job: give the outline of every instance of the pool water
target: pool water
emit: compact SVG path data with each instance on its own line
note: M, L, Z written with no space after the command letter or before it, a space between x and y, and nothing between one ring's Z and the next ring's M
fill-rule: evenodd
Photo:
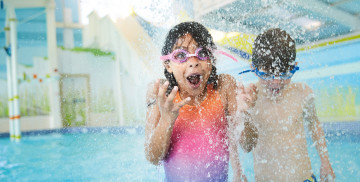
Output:
M20 142L11 142L8 137L0 137L0 181L162 181L164 177L164 172L162 167L155 167L146 161L143 150L144 136L143 132L135 132L131 129L116 133L103 129L97 132L88 132L87 129L81 129L80 132L58 132L47 134L33 134L24 136ZM337 181L358 181L360 178L360 135L346 132L327 132L328 148L331 162L337 177ZM252 157L251 153L246 154L240 153L240 156L245 173L250 181L254 181ZM316 176L319 176L320 165L320 161L314 146L309 141L309 152L313 168ZM229 179L232 179L232 173L230 168Z
M35 136L29 136L23 137L19 143L9 141L9 138L0 138L0 181L158 181L157 177L158 173L156 169L146 161L143 150L144 136L136 134L120 134L98 133L80 133L76 134L54 134Z

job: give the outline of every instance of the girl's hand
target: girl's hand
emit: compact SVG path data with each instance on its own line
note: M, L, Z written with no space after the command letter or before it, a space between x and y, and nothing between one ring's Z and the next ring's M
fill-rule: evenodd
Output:
M178 90L178 88L176 85L168 96L166 96L166 93L169 83L167 80L163 85L160 86L159 80L155 83L154 90L154 95L156 95L156 102L158 106L160 111L161 117L169 118L171 122L174 122L178 116L180 108L187 104L191 99L189 97L185 99L178 103L174 103L173 101L175 97Z
M241 111L246 111L250 108L254 106L257 99L257 88L254 84L250 84L250 86L246 88L242 85L238 85L237 96L238 110Z
M330 182L335 181L335 174L331 166L329 161L325 162L321 162L320 175L321 181L324 182Z

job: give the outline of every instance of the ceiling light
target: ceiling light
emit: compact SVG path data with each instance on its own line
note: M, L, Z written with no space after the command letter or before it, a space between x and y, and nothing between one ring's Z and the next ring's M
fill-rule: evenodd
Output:
M322 24L323 23L317 20L313 20L306 17L298 17L300 18L293 19L292 22L296 24L301 26L307 30L312 31L318 29Z

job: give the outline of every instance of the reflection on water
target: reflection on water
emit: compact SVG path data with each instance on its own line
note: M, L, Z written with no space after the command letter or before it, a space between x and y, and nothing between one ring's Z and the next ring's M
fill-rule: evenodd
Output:
M162 167L157 168L147 162L143 150L144 135L132 133L138 129L129 129L129 134L115 134L110 128L107 132L100 132L106 130L99 130L99 133L88 132L83 134L58 134L31 136L26 136L18 143L10 142L8 138L0 138L0 181L47 181L49 180L60 181L68 180L73 181L96 181L100 180L131 181L158 181L164 177L164 172ZM331 162L335 172L337 181L357 181L360 177L360 159L354 156L360 156L360 123L353 125L349 125L341 123L334 126L324 125L328 142L328 148ZM245 173L250 181L254 181L253 162L252 153L244 154L240 153L240 158ZM315 148L308 138L308 149L315 175L319 177L320 161ZM229 179L232 179L232 170L229 170L230 174Z

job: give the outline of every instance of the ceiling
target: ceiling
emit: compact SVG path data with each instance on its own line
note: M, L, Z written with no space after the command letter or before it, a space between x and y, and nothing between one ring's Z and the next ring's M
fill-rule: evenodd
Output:
M360 31L360 0L224 0L220 7L206 12L194 10L195 14L196 20L204 24L208 27L214 29L227 32L242 32L256 35L267 29L276 27L286 30L294 38L298 45L305 44L325 39Z

